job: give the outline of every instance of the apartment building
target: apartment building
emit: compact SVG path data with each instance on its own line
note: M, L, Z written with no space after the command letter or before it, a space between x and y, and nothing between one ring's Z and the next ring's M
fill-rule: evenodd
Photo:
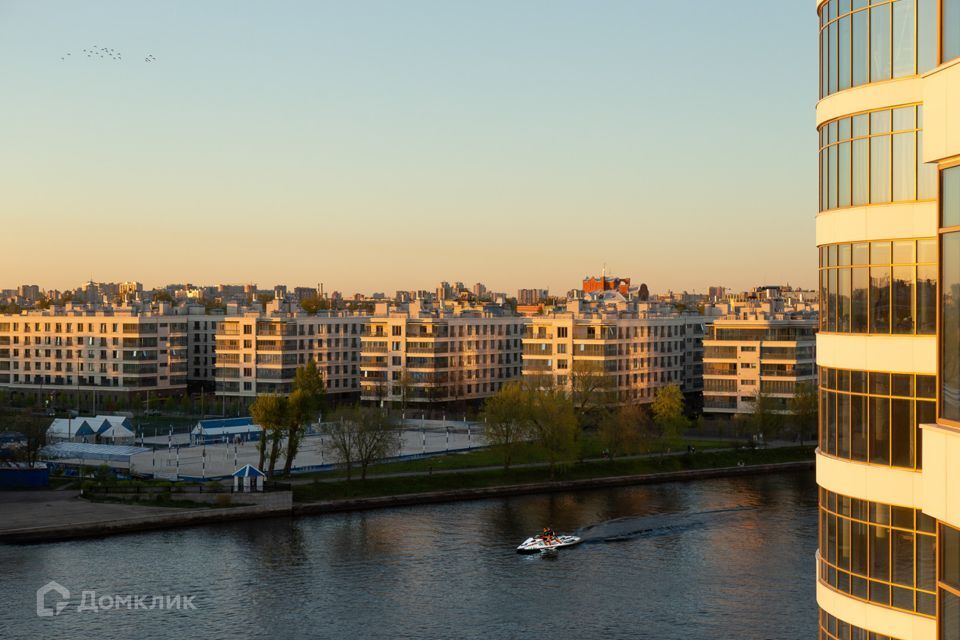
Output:
M507 382L521 375L521 346L523 319L496 305L459 304L442 307L429 306L417 301L391 308L386 302L378 304L374 315L365 327L361 340L361 398L366 401L384 401L406 404L444 403L481 400L495 393Z
M816 366L815 361L817 318L816 310L785 308L781 300L754 304L728 303L727 313L714 320L704 341L703 408L706 414L747 414L753 412L758 394L768 398L775 412L789 413L791 399L796 395L798 384L816 385Z
M330 312L312 315L282 309L280 301L273 301L265 311L246 311L224 317L217 323L215 344L216 352L215 384L217 396L250 397L267 393L290 393L297 369L312 360L316 363L324 379L327 393L335 398L347 399L359 395L359 371L360 337L369 317L342 312Z
M187 380L188 323L185 317L174 315L166 305L154 307L90 307L76 306L24 312L18 315L0 315L0 387L16 393L32 394L46 401L56 397L95 392L102 401L120 401L126 393L140 396L177 394L186 390Z
M676 313L671 306L626 302L620 295L614 294L615 302L569 301L566 309L528 318L523 336L523 376L530 380L544 379L557 387L566 389L576 397L586 389L597 390L603 394L605 403L651 403L660 387L676 384L688 395L696 395L702 390L703 340L709 318L700 315ZM602 376L606 379L600 384L590 384L581 376Z
M820 198L815 237L819 249L821 325L817 338L817 361L820 373L820 440L816 458L819 493L819 546L815 557L821 638L889 638L899 640L960 639L960 386L960 125L960 0L887 0L875 1L817 0L820 40L820 98L815 111L819 137Z

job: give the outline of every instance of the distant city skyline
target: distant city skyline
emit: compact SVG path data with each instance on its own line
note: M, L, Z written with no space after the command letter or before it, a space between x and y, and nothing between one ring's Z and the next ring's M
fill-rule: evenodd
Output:
M0 8L0 72L6 81L0 116L8 124L0 159L0 214L8 234L0 264L4 281L64 289L88 278L104 281L135 277L150 287L178 281L312 284L321 280L344 292L434 286L441 271L503 291L532 286L564 291L602 267L658 290L704 290L715 283L742 289L762 280L813 287L817 271L813 237L816 189L815 135L807 128L816 85L815 11L803 3L748 2L734 13L722 4L627 2L598 7L579 2L479 3L416 2L144 3L13 2ZM752 95L761 82L765 99L746 103L735 96Z

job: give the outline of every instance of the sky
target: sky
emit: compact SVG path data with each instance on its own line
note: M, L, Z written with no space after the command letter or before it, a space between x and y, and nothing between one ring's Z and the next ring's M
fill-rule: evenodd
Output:
M70 1L0 0L0 289L26 282L63 290L87 281L139 280L149 287L175 282L316 285L346 293L435 288L439 281L482 282L497 292L536 287L562 293L603 268L658 292L781 283L812 287L815 282L817 23L813 2L612 0L551 0L163 1ZM123 59L84 54L95 47L113 49Z

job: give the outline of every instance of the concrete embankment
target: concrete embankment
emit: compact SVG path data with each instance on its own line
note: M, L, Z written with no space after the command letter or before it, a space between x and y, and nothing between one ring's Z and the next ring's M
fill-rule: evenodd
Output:
M542 482L471 489L441 491L366 498L344 499L295 504L293 508L294 515L313 515L327 513L483 499L487 498L559 492L698 480L722 477L740 476L788 471L813 470L815 465L814 460L806 460L770 464L676 471L659 473L565 481Z
M0 543L40 543L153 530L185 527L272 517L304 516L328 513L483 499L487 498L595 489L814 469L814 460L679 471L638 475L522 484L470 489L454 490L293 504L290 492L238 495L237 499L258 504L224 508L165 508L90 502L59 492L31 492L39 495L31 501L23 494L11 500L0 500L0 509L6 517L0 519Z

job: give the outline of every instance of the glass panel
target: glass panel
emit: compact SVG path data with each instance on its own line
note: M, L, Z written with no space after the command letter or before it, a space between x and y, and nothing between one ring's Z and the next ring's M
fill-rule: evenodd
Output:
M871 134L888 133L891 131L892 123L892 114L890 110L881 110L870 113L870 126Z
M829 78L829 92L832 94L838 90L838 72L837 68L838 56L838 23L834 22L828 26L829 50L829 64L828 68Z
M820 210L823 211L828 209L828 192L827 187L828 165L828 153L826 149L820 151Z
M838 394L837 411L837 456L845 458L850 457L850 395L845 394Z
M871 264L882 265L887 265L892 263L891 244L890 242L873 242L871 245L871 255L870 260Z
M857 395L851 396L851 459L862 461L867 461L867 396Z
M919 265L917 269L917 306L916 313L917 333L930 335L936 332L936 299L937 269L936 265Z
M871 197L871 203L879 203L890 202L891 196L891 181L890 136L878 136L870 139L870 173L871 183L870 187Z
M875 579L886 580L889 578L889 567L890 531L885 527L875 526L871 526L871 545L870 543L871 571L870 576Z
M851 139L851 119L848 117L839 120L838 137L838 141L845 141Z
M820 53L821 57L820 80L820 93L821 97L829 96L829 84L828 80L829 74L829 48L828 31L824 28L820 33Z
M915 427L913 419L913 404L912 400L894 399L891 403L891 419L890 423L891 441L891 464L895 466L913 468L915 459L914 452L914 441Z
M889 4L871 7L871 27L870 31L871 43L871 82L888 79L891 77L891 62L890 29L891 13Z
M955 58L960 57L960 0L943 0L942 5L942 58L941 62L946 62Z
M837 207L837 155L838 151L836 145L828 147L828 173L827 177L828 195L828 208L832 209Z
M936 564L935 537L933 536L917 535L917 587L931 591L935 590L935 582L936 578L935 571Z
M890 267L871 267L870 272L871 276L870 303L871 312L870 317L870 333L890 333L890 284L891 272Z
M852 134L854 138L869 136L869 114L860 114L852 117Z
M851 244L842 244L838 246L838 266L849 266L851 263Z
M915 253L916 241L912 240L906 240L902 241L894 241L892 244L892 264L912 264L916 262Z
M893 291L892 295L893 333L902 334L914 334L914 312L913 308L914 292L915 266L899 266L893 268Z
M936 248L936 240L932 238L917 240L917 263L934 263L937 261Z
M918 29L919 35L918 58L918 71L922 73L931 69L937 65L937 26L938 0L919 0L918 7Z
M960 231L942 235L942 262L941 311L942 315L941 348L941 386L940 393L941 409L940 415L949 420L960 421Z
M837 299L838 283L837 269L831 269L828 275L828 304L827 331L836 331L838 311Z
M848 207L851 203L851 142L844 142L839 145L838 156L838 178L837 207ZM913 165L910 170L914 170Z
M852 205L863 205L869 203L869 140L865 138L852 141L852 157L851 161L852 169ZM824 191L822 198L825 204L826 198L826 192ZM825 156L822 163L826 164Z
M960 598L952 593L940 588L939 593L940 611L938 617L940 629L940 638L943 640L954 640L960 637Z
M889 398L871 397L870 402L869 431L869 458L871 463L888 464L890 460L889 447Z
M917 175L918 187L918 199L927 200L931 200L937 198L937 181L938 173L936 163L924 163L922 160L922 154L917 153L918 163ZM923 141L923 135L922 131L917 131L917 141L918 149L922 149Z
M893 138L893 201L915 200L916 196L916 177L917 157L916 136L914 132L895 134Z
M951 527L945 525L941 525L940 530L940 536L941 548L940 555L941 559L940 574L940 581L949 586L960 589L960 531Z
M950 227L960 225L960 166L951 168L942 171L942 200L941 204L942 218L942 227Z
M868 25L869 11L862 11L851 15L852 25L852 82L854 86L865 84L869 81L870 62L869 57L869 38Z
M851 32L851 16L843 17L839 22L838 31L838 89L843 90L851 87L851 52L850 48Z
M897 0L893 5L893 77L900 77L915 74L914 54L915 44L914 0Z
M916 129L916 106L910 106L893 109L892 131L906 131Z
M867 306L868 272L866 267L854 268L852 271L852 293L851 330L855 333L865 333L868 329L867 319L868 315ZM924 268L934 269L936 268L931 266Z
M857 265L869 264L869 251L870 245L867 243L857 243L852 245L852 264Z
M838 270L838 320L837 331L842 332L850 332L851 324L851 269L844 268Z

